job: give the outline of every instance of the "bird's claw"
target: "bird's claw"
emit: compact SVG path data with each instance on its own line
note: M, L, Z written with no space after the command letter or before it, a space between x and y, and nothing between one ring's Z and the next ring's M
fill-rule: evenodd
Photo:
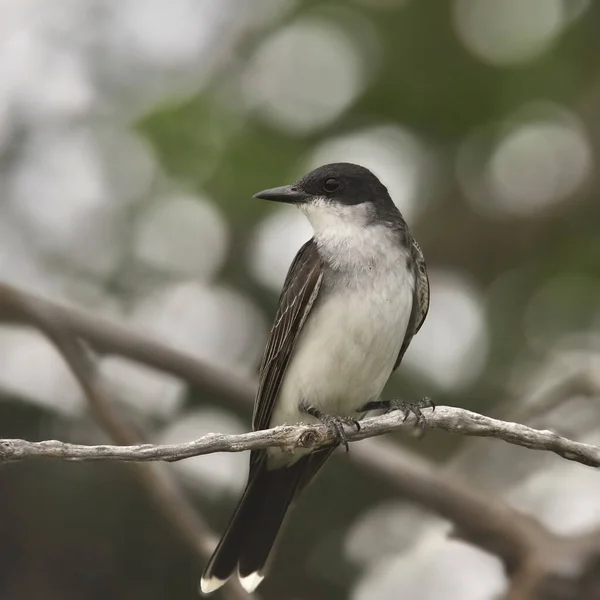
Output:
M390 408L393 410L401 410L404 414L403 421L406 421L411 413L416 417L416 426L424 430L426 426L426 420L421 409L431 408L433 412L435 409L435 405L429 397L425 397L416 402L392 401Z
M360 423L351 417L343 417L336 415L332 415L320 414L318 418L329 430L338 444L342 444L346 450L347 453L350 449L348 445L348 437L344 428L346 426L355 428L358 433L360 430Z
M358 433L362 429L358 420L351 417L327 414L303 401L300 405L301 411L314 417L327 426L334 438L337 444L343 444L347 453L349 450L348 441L344 426L350 426L355 428Z
M346 432L344 427L349 426L354 427L358 433L361 428L360 424L357 420L350 417L323 414L319 416L319 420L328 427L334 438L337 443L342 444L347 452L349 451L349 447Z
M400 410L404 415L403 421L406 421L411 413L416 417L416 426L422 429L426 427L426 420L421 409L430 408L435 411L435 405L429 397L425 397L420 400L415 402L408 402L400 400L381 400L370 402L363 406L359 412L364 412L372 410L384 410L388 412L395 410Z

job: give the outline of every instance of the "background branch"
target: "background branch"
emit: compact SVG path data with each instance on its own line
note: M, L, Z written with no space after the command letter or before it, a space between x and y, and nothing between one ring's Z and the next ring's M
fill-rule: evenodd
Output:
M6 284L0 282L0 322L37 326L29 313L23 310L24 306L34 304L55 322L60 322L76 336L86 342L100 355L118 355L181 378L188 383L220 398L229 405L248 410L248 404L254 402L255 382L248 378L232 370L206 364L199 360L108 320L87 314L75 308L65 306Z
M95 362L89 350L73 330L70 312L40 298L3 285L0 288L0 304L12 315L35 326L53 342L81 386L96 421L114 442L123 446L143 443L142 436L123 419L101 387ZM192 505L175 480L164 465L135 463L130 466L137 477L167 520L192 551L198 556L201 562L207 561L217 543L217 539L196 508ZM227 600L247 600L251 597L258 598L257 594L249 594L235 581L222 592Z

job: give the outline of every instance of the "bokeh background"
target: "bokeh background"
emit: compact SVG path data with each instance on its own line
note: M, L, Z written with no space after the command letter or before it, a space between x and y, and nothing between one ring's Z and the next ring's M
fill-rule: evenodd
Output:
M552 428L586 442L600 440L600 205L597 155L600 142L600 4L588 0L359 0L340 2L269 0L0 0L0 280L120 323L209 363L252 378L256 372L287 266L311 229L299 213L251 198L259 189L289 183L320 163L344 160L367 165L385 182L423 249L429 266L432 294L430 315L385 392L389 397L421 397ZM0 599L7 600L194 599L202 564L174 532L126 467L116 464L24 463L0 468ZM404 500L392 487L360 470L340 452L295 508L260 596L268 600L497 599L507 593L508 581L498 558L447 536L449 523ZM592 469L491 440L473 441L431 432L420 442L401 434L391 439L537 519L553 533L584 535L600 527L600 477ZM6 324L0 327L0 436L95 442L107 439L90 416L84 397L55 349L35 330ZM179 379L112 356L101 360L101 371L121 412L144 426L156 443L189 440L208 432L248 431L250 412ZM247 455L222 453L169 466L197 509L217 533L223 530L246 480Z

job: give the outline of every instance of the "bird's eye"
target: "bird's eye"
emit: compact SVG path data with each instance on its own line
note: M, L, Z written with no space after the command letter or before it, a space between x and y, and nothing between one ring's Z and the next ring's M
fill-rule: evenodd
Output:
M337 190L340 186L340 184L338 180L334 178L328 178L324 183L323 187L326 192L333 192Z

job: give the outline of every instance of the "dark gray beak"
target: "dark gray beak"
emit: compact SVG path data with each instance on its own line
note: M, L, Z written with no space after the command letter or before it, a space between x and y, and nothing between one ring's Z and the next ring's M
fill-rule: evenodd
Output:
M282 202L294 204L306 202L312 197L295 186L289 185L264 190L255 194L253 197L277 202Z

